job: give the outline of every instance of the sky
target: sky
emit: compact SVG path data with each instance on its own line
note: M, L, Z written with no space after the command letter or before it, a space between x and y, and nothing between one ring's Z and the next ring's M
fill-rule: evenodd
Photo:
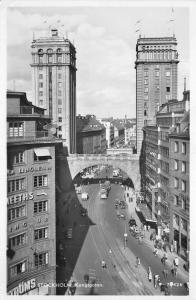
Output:
M136 55L135 49L138 36L136 22L141 19L141 33L142 37L171 36L172 32L172 25L174 25L174 30L178 43L178 50L180 63L178 65L178 99L181 100L184 86L184 77L187 77L187 90L189 87L189 69L190 65L189 48L189 7L174 7L174 14L175 22L168 22L171 18L171 7L154 7L145 6L138 7L134 6L116 7L86 7L82 6L68 7L56 7L13 7L8 9L7 14L7 88L26 92L29 100L33 102L32 92L31 69L30 65L31 61L31 45L34 31L35 38L49 34L48 29L49 25L59 28L60 34L68 37L75 45L77 53L77 92L77 114L94 114L98 117L107 117L122 118L126 115L129 117L135 117L136 111L136 74L134 66Z

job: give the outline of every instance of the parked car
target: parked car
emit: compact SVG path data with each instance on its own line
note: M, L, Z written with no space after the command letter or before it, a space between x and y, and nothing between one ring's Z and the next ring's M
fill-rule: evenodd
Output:
M73 231L71 227L67 229L65 233L65 238L70 239L72 239L72 235Z

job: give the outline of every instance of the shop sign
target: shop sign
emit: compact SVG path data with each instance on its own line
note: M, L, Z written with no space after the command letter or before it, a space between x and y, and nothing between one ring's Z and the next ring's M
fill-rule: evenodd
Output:
M33 167L34 166L26 168L22 167L24 168L19 168L19 173L25 173L32 172L43 171L47 171L45 170L49 171L53 169L51 167L41 166L37 166Z
M8 197L8 203L6 204L10 205L25 201L31 200L35 197L34 196L33 192L28 192L30 193L23 193L15 195Z
M18 283L20 284L8 292L8 295L21 295L26 293L35 288L36 288L36 279L34 278L27 281L24 281L20 283Z

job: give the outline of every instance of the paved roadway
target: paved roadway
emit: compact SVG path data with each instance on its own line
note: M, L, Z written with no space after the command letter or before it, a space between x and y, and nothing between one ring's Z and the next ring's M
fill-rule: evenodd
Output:
M95 279L97 287L82 287L78 286L76 289L76 294L83 295L87 294L96 295L160 295L159 289L154 289L153 284L148 282L147 273L148 266L151 266L152 272L161 276L161 281L166 283L161 273L163 269L160 259L154 256L151 249L147 246L143 244L139 245L137 240L128 233L128 215L126 220L119 220L116 215L116 211L114 207L114 203L115 199L123 198L124 194L123 188L119 185L112 185L112 187L107 200L100 200L100 188L98 184L91 184L82 188L88 192L90 197L88 201L81 201L81 195L78 198L81 204L88 209L88 217L77 217L77 212L78 208L73 209L78 221L78 229L74 231L75 235L72 240L68 240L65 244L67 248L71 247L71 252L67 253L69 260L68 264L70 267L73 259L74 261L72 273L72 278L80 284L84 284L84 275L88 274L91 280ZM186 290L182 287L172 287L172 295L186 295ZM182 282L181 278L174 278L169 274L167 281ZM123 237L125 230L128 234L128 239L126 247L124 249L124 239ZM141 260L141 266L137 269L135 265L137 255ZM107 262L107 269L102 269L101 264L102 258ZM85 237L82 241L82 247L79 241L81 236ZM61 276L66 276L63 269ZM110 174L111 170L105 172ZM105 175L103 170L101 175ZM110 254L110 248L112 251Z

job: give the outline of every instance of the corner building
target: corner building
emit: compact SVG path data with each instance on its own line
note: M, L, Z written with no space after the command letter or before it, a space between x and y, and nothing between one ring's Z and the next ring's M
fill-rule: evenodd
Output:
M69 40L59 36L57 29L51 29L51 36L34 39L31 46L32 50L32 76L35 105L45 108L49 116L52 120L52 123L58 126L58 137L63 139L65 144L68 148L69 153L76 153L76 51L74 45Z
M140 154L142 144L143 134L142 130L143 126L149 126L157 124L155 116L161 105L172 99L177 99L177 69L178 63L177 42L175 36L171 37L143 38L140 35L136 45L136 59L135 63L136 75L136 113L137 139L136 143L137 149L137 153Z
M9 295L51 295L56 293L56 287L51 284L56 282L56 230L55 226L56 222L55 193L55 144L62 142L52 136L48 131L43 129L45 125L49 122L49 117L44 113L44 109L35 106L26 99L26 94L21 92L15 92L9 91L7 95L7 198L8 196L7 207L8 218L7 225L7 270L7 291Z

